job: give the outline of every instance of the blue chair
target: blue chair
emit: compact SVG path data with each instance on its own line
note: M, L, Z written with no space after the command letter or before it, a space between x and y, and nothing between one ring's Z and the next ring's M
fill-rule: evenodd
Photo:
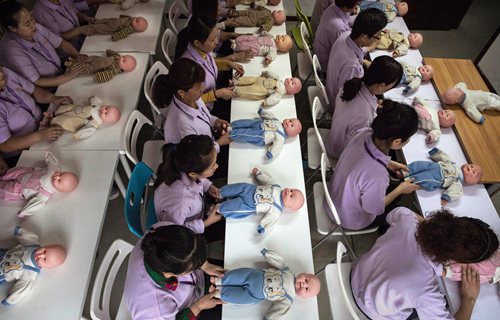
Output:
M154 198L147 202L147 189L149 185L149 182L154 173L144 162L138 162L135 167L131 175L127 189L125 200L125 215L128 226L131 232L138 237L142 237L144 233L141 221L141 216L143 212L147 212L146 221L146 229L149 229L153 224L157 222L157 219L154 206ZM143 208L142 203L147 203L147 208Z

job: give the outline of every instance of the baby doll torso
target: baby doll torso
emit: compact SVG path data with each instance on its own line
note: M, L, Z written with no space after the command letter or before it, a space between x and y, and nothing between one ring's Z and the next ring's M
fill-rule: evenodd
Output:
M118 63L117 56L109 56L105 57L99 56L83 56L73 60L76 62L80 62L84 67L84 71L82 73L86 75L93 75L94 73L107 68L116 68L120 70Z
M134 29L130 25L133 18L134 17L122 15L118 18L99 19L95 21L90 23L96 33L101 34L112 34L118 31L125 29L130 29L131 32L134 32Z
M395 51L397 51L398 55L404 55L407 53L409 46L409 41L407 37L401 32L397 30L393 29L389 29L381 31L381 37L378 42L377 49Z
M466 88L466 85L461 86L457 85L456 87L460 88L464 92L465 96L464 101L460 104L466 109L472 108L476 108L480 111L483 111L492 107L497 107L495 108L500 109L500 97L494 93L477 90L471 90Z
M400 83L404 83L407 84L411 82L416 78L418 78L422 79L422 75L421 74L416 67L406 64L402 64L403 68L403 76Z
M50 123L52 125L59 125L64 129L73 133L77 131L82 127L87 124L89 124L97 128L102 124L102 122L99 116L99 107L90 105L91 106L62 105L55 112L53 117Z
M479 273L480 283L487 283L492 284L496 283L500 281L500 249L498 249L493 256L486 260L476 263L469 264ZM447 266L445 266L446 277L454 281L461 281L462 269L463 266L468 265L462 263L452 262Z
M378 1L364 0L366 1L361 1L359 4L360 11L362 11L366 10L370 8L375 8L385 13L389 21L392 21L397 15L398 14L396 6L392 3L388 1Z
M441 134L438 112L434 109L429 107L417 100L419 98L416 98L413 106L417 112L418 117L419 121L419 127L428 133L426 140L427 143L431 143L436 141L440 138Z
M6 174L0 177L0 198L7 201L14 201L28 199L37 194L42 193L49 195L55 191L51 183L50 179L55 170L54 169L27 167L15 167L8 170Z
M282 81L264 77L242 77L234 81L235 87L234 91L238 97L249 99L253 99L257 100L264 99L275 92L277 92L281 94L285 94L285 90L284 85Z
M262 7L257 7L256 9L240 10L235 11L234 15L236 20L241 26L256 27L260 27L266 24L270 24L271 27L274 21L273 20L271 11L266 8Z
M272 51L276 51L277 49L274 39L270 36L261 36L247 35L243 35L235 38L235 44L234 51L243 51L250 50L254 55L263 56L268 55Z
M256 119L254 120L244 120L244 122L235 121L231 125L231 130L230 134L231 140L238 141L242 140L248 142L248 137L252 137L253 142L262 146L275 142L276 143L277 138L282 137L282 144L287 137L282 124L278 119Z
M10 250L0 249L0 283L15 281L22 277L28 280L35 280L40 270L40 268L36 265L34 257L35 253L40 247L39 245L26 245L20 244Z

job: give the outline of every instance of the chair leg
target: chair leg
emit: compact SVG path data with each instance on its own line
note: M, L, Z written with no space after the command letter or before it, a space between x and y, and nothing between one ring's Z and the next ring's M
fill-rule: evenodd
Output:
M114 181L116 184L118 188L124 199L125 199L126 193L126 188L118 172L119 171L115 171L114 176Z
M129 179L131 176L131 169L128 162L126 155L124 153L120 153L119 157L120 159L120 161L124 169L124 170L128 177Z

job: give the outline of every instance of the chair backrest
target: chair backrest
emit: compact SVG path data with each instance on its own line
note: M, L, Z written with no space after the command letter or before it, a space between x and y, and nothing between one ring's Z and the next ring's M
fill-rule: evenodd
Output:
M313 58L312 53L310 48L309 46L310 44L312 48L312 38L304 22L300 22L300 32L304 50L306 55L308 58L312 66Z
M175 0L171 5L169 9L168 15L169 21L173 31L177 35L179 32L184 26L178 28L176 24L177 24L178 21L181 14L183 14L187 16L188 12L187 11L184 2L183 4L181 0Z
M313 35L312 28L309 21L308 17L303 13L299 0L294 0L294 3L298 20L305 23L306 27L308 31L311 36L311 41ZM303 44L305 46L307 42Z
M168 70L161 61L156 61L151 67L148 72L145 78L143 90L144 90L144 94L150 104L152 111L153 115L160 115L161 113L160 108L154 102L152 98L152 87L154 82L159 75L164 74L168 74Z
M324 191L326 201L329 208L333 214L335 221L336 226L341 226L341 222L337 211L334 205L330 194L328 188L326 176L326 173L329 167L329 161L326 153L322 153L321 158L321 174Z
M314 128L322 153L323 154L327 154L326 150L325 145L317 125L317 119L320 119L325 112L322 105L321 104L319 97L316 96L313 101L312 111L313 117L313 124Z
M321 71L321 67L319 63L319 61L316 55L314 53L312 61L314 79L316 86L318 86L320 90L324 100L329 106L330 102L327 95L325 87L320 78L318 72Z
M175 34L171 29L167 28L163 34L161 44L162 49L164 56L167 61L169 66L171 66L172 65L175 53L175 47L177 42L177 38Z
M90 312L92 320L109 320L113 319L110 314L110 300L114 282L121 265L133 249L132 245L120 239L116 239L109 248L102 261L96 276L92 292L90 306ZM131 315L126 312L119 312L124 310L119 310L118 314L122 316L121 318L117 315L116 320L131 319ZM121 302L120 309L124 307Z
M138 162L132 172L127 189L127 192L125 198L125 217L130 231L138 237L141 237L144 233L141 221L142 208L141 203L147 204L148 206L146 222L146 229L156 222L156 215L154 211L154 202L146 200L144 196L149 185L149 182L154 173L152 169L142 162Z
M350 278L351 264L344 264L342 264L342 258L344 254L347 250L344 244L340 240L337 244L337 258L336 262L339 282L340 282L340 286L345 303L345 306L354 320L368 320L368 318L360 311L355 302L353 297L352 290L350 282ZM346 265L350 268L345 268Z
M135 164L139 161L137 154L137 147L138 137L140 132L142 128L145 124L153 125L151 120L150 120L139 111L137 110L133 110L129 117L129 118L125 127L125 131L124 148L126 156Z

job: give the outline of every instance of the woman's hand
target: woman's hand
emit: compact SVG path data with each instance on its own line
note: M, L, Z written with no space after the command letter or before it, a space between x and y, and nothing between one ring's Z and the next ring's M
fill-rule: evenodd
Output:
M219 139L216 140L217 144L220 146L222 146L227 145L231 143L231 140L229 136L229 132L225 132L225 133L221 135Z
M407 165L394 161L391 160L388 164L388 169L395 173L397 176L400 179L404 177L403 171L409 172L409 169Z
M90 36L95 34L95 28L91 25L84 25L79 27L78 26L80 34L82 34L86 36Z
M220 98L226 100L228 100L235 96L235 94L232 87L229 87L225 88L217 89L215 92L215 96L216 98Z
M244 50L246 51L241 51L233 53L232 58L233 61L240 62L248 62L255 56L251 50Z
M206 219L203 221L204 225L205 228L220 221L222 219L222 215L216 211L218 211L218 205L213 205L210 210L210 212Z
M220 292L217 290L214 291L209 293L203 296L194 303L190 308L191 312L196 316L203 310L211 309L218 305L224 303L219 299L214 296Z
M224 134L226 133L228 128L230 125L228 121L221 119L217 119L214 124L214 129L222 134Z
M212 264L207 261L201 266L201 268L202 270L209 275L219 277L223 277L225 272L228 271L223 268L219 266Z
M71 65L66 71L66 75L70 80L74 78L84 71L84 67L83 64L77 62L77 63Z
M471 302L475 302L479 294L480 290L480 286L479 275L474 267L470 265L465 265L467 266L462 266L462 271L461 280L462 280L460 288L460 294L462 302L465 300L467 300Z
M58 107L62 105L73 104L73 100L71 97L67 96L59 96L53 95L48 101Z
M38 131L37 131L39 139L39 141L54 141L56 140L63 134L64 130L59 126L52 126L54 127L49 127L43 128Z
M208 190L208 194L213 197L213 198L217 200L221 200L222 198L220 194L220 189L213 185L212 184Z
M234 62L230 62L229 65L229 67L233 69L235 71L235 75L236 77L240 77L244 75L244 69L242 65L238 63Z
M396 188L399 192L399 194L409 194L419 189L420 189L420 185L413 183L414 179L412 177L411 179L401 182Z

